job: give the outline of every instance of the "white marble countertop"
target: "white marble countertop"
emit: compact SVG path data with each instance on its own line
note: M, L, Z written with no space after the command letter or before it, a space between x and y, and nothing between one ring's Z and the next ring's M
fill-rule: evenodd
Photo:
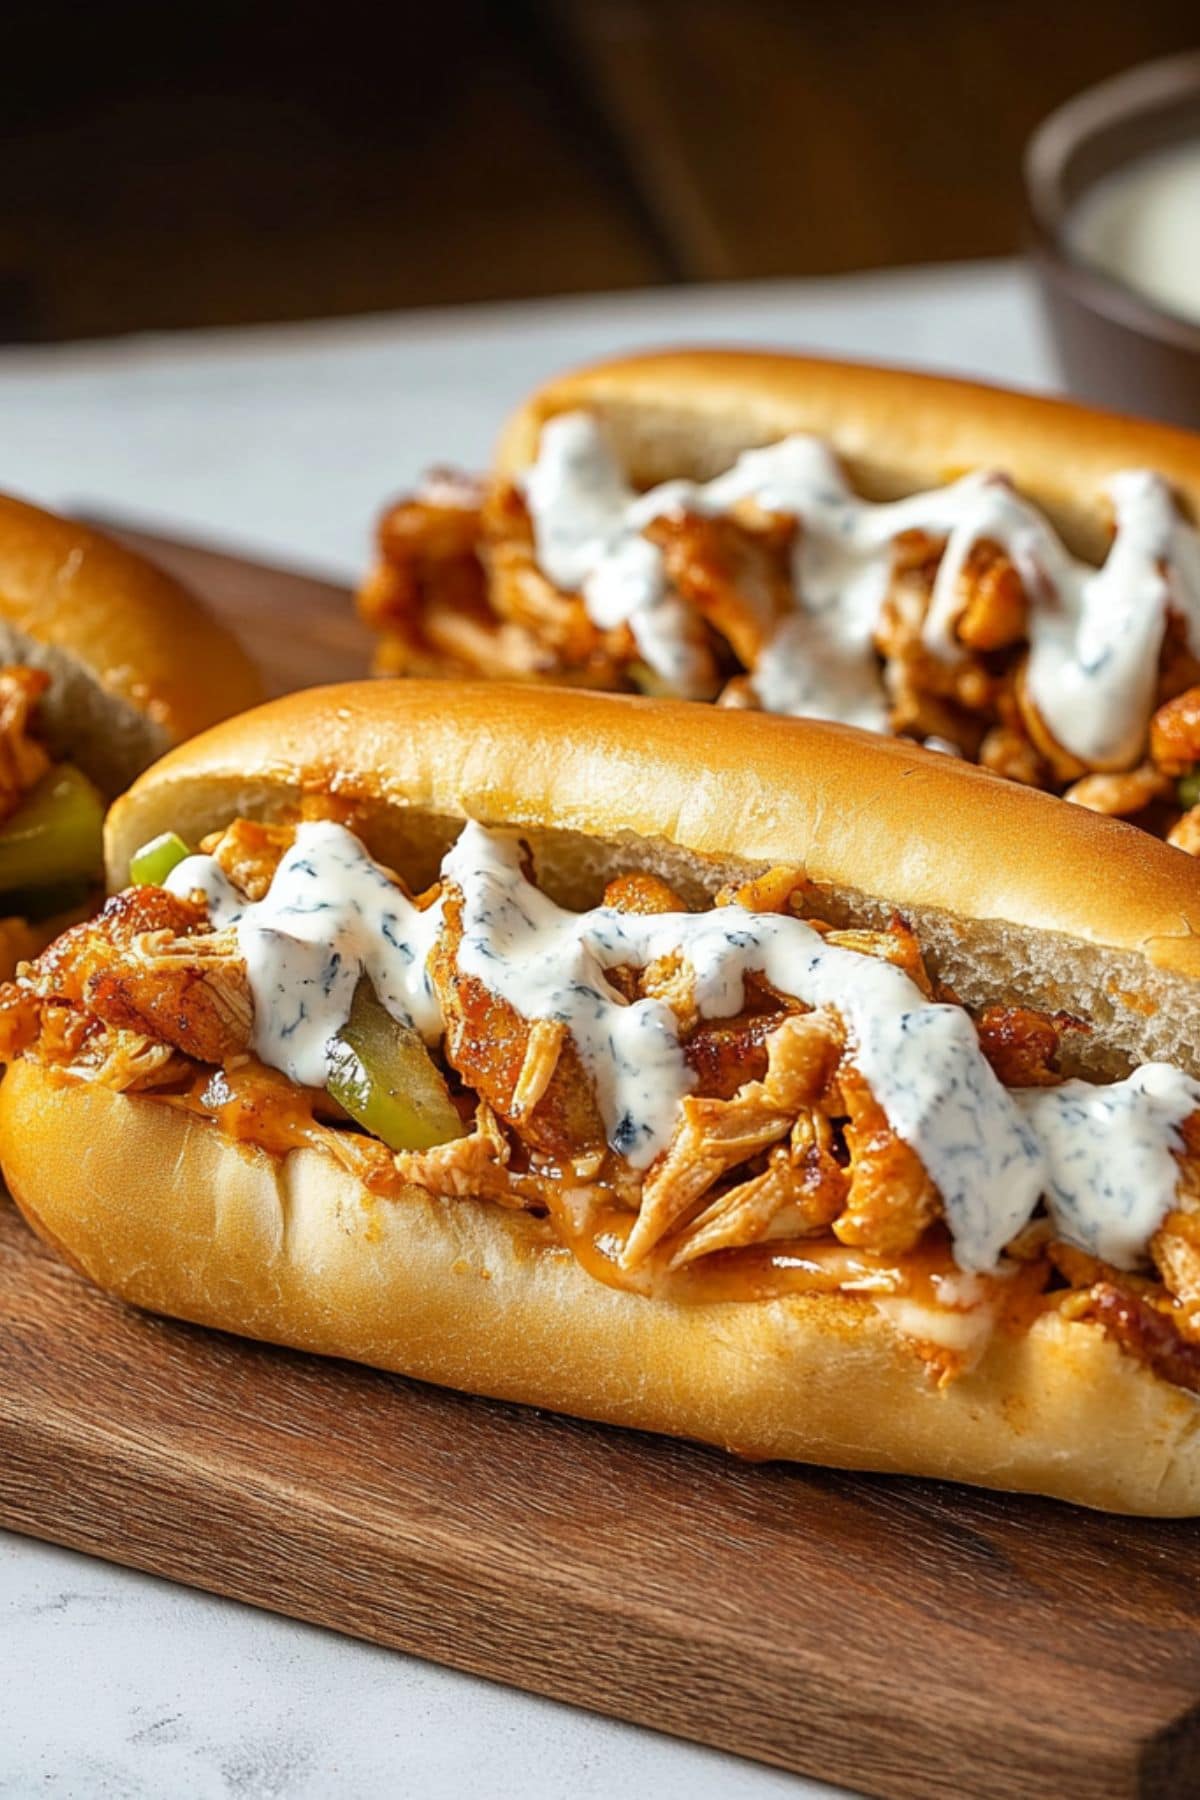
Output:
M434 460L481 464L506 408L548 371L594 354L671 341L759 343L900 361L1038 387L1053 376L1025 275L1012 264L993 264L821 282L763 284L408 314L359 322L128 340L108 345L0 351L0 486L55 506L82 508L240 545L251 551L352 579L365 558L370 523L382 500ZM482 1794L598 1800L628 1792L734 1800L829 1793L817 1785L2 1533L0 1540L0 1796L60 1795L112 1800L165 1794L250 1800Z

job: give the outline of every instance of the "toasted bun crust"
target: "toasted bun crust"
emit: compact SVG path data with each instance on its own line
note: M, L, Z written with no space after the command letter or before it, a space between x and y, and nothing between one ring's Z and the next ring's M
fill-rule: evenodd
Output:
M892 498L946 482L972 468L995 467L1007 472L1026 495L1044 509L1077 553L1101 560L1107 544L1106 514L1100 490L1107 477L1120 469L1151 467L1168 478L1194 519L1200 519L1200 435L1062 401L957 380L883 367L840 363L757 351L682 349L622 358L566 374L542 386L509 421L497 450L496 472L513 478L533 460L543 422L559 413L581 408L601 414L634 483L644 487L674 476L707 479L726 468L741 452L793 433L812 433L831 441L855 486L870 498Z
M53 683L41 709L56 753L77 760L108 794L116 793L165 748L262 698L262 682L239 644L171 577L92 529L0 495L0 660L46 667Z
M18 1061L0 1088L0 1163L25 1215L82 1270L110 1291L155 1310L459 1387L777 1456L1036 1490L1097 1507L1168 1515L1200 1512L1200 1404L1119 1352L1098 1327L1046 1315L1020 1338L997 1332L978 1367L942 1393L931 1386L911 1342L866 1299L823 1296L685 1306L616 1292L593 1280L531 1220L475 1200L373 1199L330 1158L310 1150L273 1160L162 1101L111 1094ZM119 885L137 842L168 827L194 839L238 812L271 818L309 791L345 795L375 852L422 881L465 815L524 829L547 887L580 904L631 862L665 873L697 898L733 874L783 861L804 864L822 889L814 904L824 915L877 916L900 904L972 998L1062 990L1098 1023L1084 1043L1094 1066L1128 1061L1145 1039L1182 1044L1195 1063L1197 1011L1191 928L1200 921L1200 872L1190 860L1137 832L917 749L834 726L656 702L517 687L372 682L294 695L215 729L160 762L114 809L109 824L110 879Z
M310 1150L277 1159L222 1139L212 1128L164 1104L60 1080L31 1064L17 1063L0 1086L0 1132L10 1190L33 1226L89 1278L126 1300L158 1312L484 1394L725 1446L743 1454L938 1477L1039 1493L1114 1511L1175 1516L1200 1512L1200 1406L1120 1353L1099 1328L1045 1316L1019 1339L997 1333L979 1366L943 1392L931 1385L918 1358L869 1301L829 1296L684 1307L614 1291L586 1275L567 1253L544 1249L532 1221L477 1201L434 1201L417 1189L374 1201L330 1159Z

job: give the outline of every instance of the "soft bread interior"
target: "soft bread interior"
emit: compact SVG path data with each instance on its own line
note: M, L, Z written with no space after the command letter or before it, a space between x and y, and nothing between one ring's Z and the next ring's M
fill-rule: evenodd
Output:
M109 797L115 795L167 747L262 698L262 681L240 645L177 581L130 550L90 528L0 494L0 662L18 662L46 670L52 683L38 710L55 756L76 761Z
M38 704L38 721L54 759L69 760L81 767L108 798L114 797L170 746L173 738L165 725L105 688L88 665L65 649L39 642L29 634L0 620L0 664L20 664L45 671L52 682Z

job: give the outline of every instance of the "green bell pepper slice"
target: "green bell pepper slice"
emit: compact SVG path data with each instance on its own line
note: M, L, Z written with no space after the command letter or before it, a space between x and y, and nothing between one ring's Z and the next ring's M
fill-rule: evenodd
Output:
M133 885L162 885L176 866L191 854L190 848L176 832L168 831L157 836L142 846L132 857L130 863L130 880Z
M102 871L104 802L94 785L73 764L62 764L49 771L26 797L20 806L0 827L0 892L65 887L97 881Z
M1200 771L1194 771L1178 780L1177 791L1179 804L1186 809L1190 809L1200 803Z
M364 981L359 983L348 1023L330 1044L327 1090L349 1116L395 1151L424 1150L464 1135L467 1129L453 1104L444 1079L417 1032L393 1019Z

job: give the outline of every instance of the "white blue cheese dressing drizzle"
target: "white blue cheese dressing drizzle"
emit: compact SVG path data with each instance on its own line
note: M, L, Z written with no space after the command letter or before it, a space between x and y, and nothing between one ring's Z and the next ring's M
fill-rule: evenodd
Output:
M1168 1064L1141 1065L1127 1080L1107 1086L1074 1079L1054 1088L1022 1090L1012 1096L1044 1147L1048 1168L1047 1205L1058 1235L1120 1269L1134 1269L1144 1260L1146 1246L1173 1202L1179 1170L1172 1153L1183 1148L1180 1127L1200 1103L1200 1084Z
M833 1007L846 1025L852 1057L896 1132L914 1147L941 1192L963 1268L987 1268L1033 1211L1045 1181L1041 1149L982 1055L970 1018L962 1008L929 1003L904 973L887 962L828 944L812 927L797 919L729 906L695 914L636 915L602 907L583 914L566 913L525 879L518 842L468 823L445 861L442 874L464 894L461 964L527 1018L552 1017L566 1024L594 1080L609 1137L635 1167L646 1168L669 1144L680 1103L693 1084L669 1009L654 1000L628 1005L604 978L605 971L679 955L693 971L696 1008L706 1018L731 1016L742 1007L745 975L761 972L772 986L812 1007Z
M524 876L518 838L468 823L443 862L443 880L461 895L462 937L457 964L525 1018L565 1023L592 1078L610 1143L637 1168L647 1168L669 1143L682 1101L694 1083L670 1008L651 998L629 1004L606 978L609 971L678 955L693 971L696 1008L706 1018L730 1017L742 1007L744 979L751 971L810 1007L835 1010L846 1029L848 1052L896 1133L915 1150L941 1193L957 1264L966 1271L990 1271L1045 1194L1062 1236L1115 1262L1138 1255L1174 1200L1179 1125L1200 1103L1200 1084L1164 1065L1147 1065L1124 1082L1098 1088L1078 1081L1051 1090L1013 1094L1004 1089L984 1056L966 1010L930 1001L894 964L831 944L802 920L730 906L695 914L635 915L602 906L580 914L562 908ZM257 1055L301 1084L320 1087L328 1080L328 1042L345 1024L356 984L365 973L390 1013L436 1043L443 1025L425 965L442 925L442 903L420 912L344 826L302 823L262 902L244 902L211 857L189 857L168 878L171 892L206 895L214 925L235 927L252 989Z
M541 569L557 586L581 593L591 618L605 628L627 621L650 666L685 693L694 692L680 676L684 641L677 630L687 611L670 591L661 553L641 532L653 519L682 511L721 515L743 502L798 520L792 574L795 607L772 624L751 681L764 708L886 731L888 705L872 640L890 581L895 540L910 530L945 544L922 633L927 650L948 664L962 657L953 632L963 605L961 574L974 548L992 542L1011 558L1030 601L1028 690L1056 741L1091 767L1125 767L1138 760L1144 742L1168 611L1182 617L1193 646L1200 646L1200 535L1181 518L1165 481L1150 471L1126 471L1108 483L1116 527L1113 547L1101 570L1072 557L1044 516L995 471L978 471L944 487L883 504L866 501L849 486L829 446L810 436L793 436L742 455L731 469L707 484L672 480L638 496L627 483L595 417L578 411L548 421L523 484Z
M414 1027L430 1044L440 1040L443 1025L426 964L441 927L441 902L421 912L346 828L325 821L301 824L262 901L245 903L213 858L188 857L173 870L166 885L177 895L204 892L214 925L235 928L254 1002L254 1050L261 1060L300 1084L323 1089L329 1076L328 1042L347 1024L358 980L365 974L383 1006L397 1021Z

